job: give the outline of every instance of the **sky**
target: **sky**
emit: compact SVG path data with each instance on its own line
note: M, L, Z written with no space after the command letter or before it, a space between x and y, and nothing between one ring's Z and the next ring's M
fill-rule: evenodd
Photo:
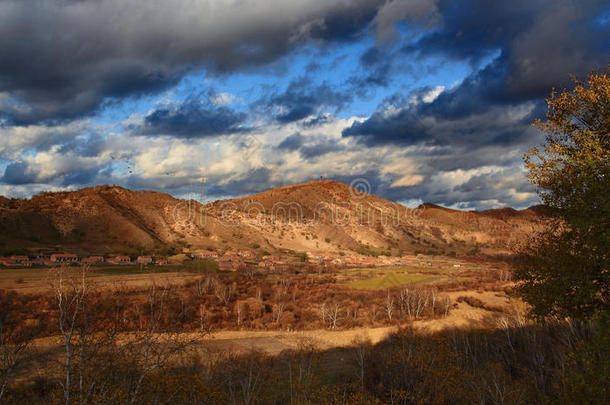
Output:
M459 209L522 208L539 203L535 188L527 180L521 156L544 138L530 123L545 116L546 100L552 89L571 88L571 75L581 79L594 70L605 69L610 61L610 6L605 1L587 0L465 1L413 0L0 0L0 196L25 198L44 191L73 190L94 185L114 184L137 190L159 190L184 199L197 194L205 177L205 201L242 196L282 185L332 178L411 207L425 201Z

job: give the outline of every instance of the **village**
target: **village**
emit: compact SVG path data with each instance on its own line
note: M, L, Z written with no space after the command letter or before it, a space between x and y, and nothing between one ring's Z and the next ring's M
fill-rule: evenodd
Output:
M358 254L320 252L309 252L298 254L290 252L281 255L265 252L261 255L248 250L233 251L229 250L222 252L210 250L202 250L190 251L186 250L180 255L169 257L163 257L151 255L130 256L126 255L97 255L81 256L71 253L61 253L26 255L14 255L0 258L0 266L21 268L66 265L122 265L160 266L172 264L184 264L189 261L207 260L217 263L219 271L236 271L247 268L256 268L277 271L283 271L308 265L320 268L341 268L395 266L405 265L422 266L430 266L429 257L418 255L388 256L369 256Z
M128 265L132 264L151 265L164 265L169 263L167 258L148 256L139 256L133 261L131 256L123 255L114 255L110 256L98 255L94 255L83 257L70 253L54 253L52 254L20 255L14 255L6 257L0 257L0 265L7 267L37 267L46 266L69 265L87 264L92 265Z

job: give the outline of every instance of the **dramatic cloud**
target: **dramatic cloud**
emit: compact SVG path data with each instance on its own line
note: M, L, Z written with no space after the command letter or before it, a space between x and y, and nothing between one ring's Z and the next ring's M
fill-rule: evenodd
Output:
M203 67L212 72L225 73L270 62L307 41L349 41L373 20L381 1L368 0L280 1L198 1L184 0L162 1L109 0L59 1L32 0L5 0L0 3L0 71L0 96L4 92L8 101L0 104L0 112L17 125L52 119L69 119L91 113L107 98L120 98L159 91L176 84L185 73Z
M383 105L368 119L344 130L344 136L361 137L368 145L380 142L411 144L419 143L476 147L491 144L512 144L532 141L532 132L526 126L542 114L542 98L548 95L552 87L567 84L570 74L583 75L595 68L601 68L608 62L606 38L610 37L610 27L594 24L605 3L598 1L587 1L585 6L569 1L534 0L517 4L513 3L480 1L442 2L439 11L444 18L439 30L432 31L404 47L403 52L424 58L433 56L468 61L474 64L495 52L500 52L498 56L482 70L476 70L457 87L441 93L434 101L403 99L401 104ZM361 58L364 65L375 66L378 58L373 50L368 50Z
M608 40L610 28L607 24L601 24L595 21L604 12L608 12L607 2L599 0L585 0L578 2L567 0L537 0L513 2L491 2L483 0L465 0L457 2L443 2L440 6L443 22L439 29L424 35L417 41L404 46L404 51L424 57L437 56L475 63L495 52L502 51L502 68L497 73L504 89L504 96L518 100L545 96L553 86L558 87L568 84L570 74L582 75L596 68L604 68L608 62Z
M340 91L333 90L329 85L325 84L314 86L309 78L299 78L301 79L291 81L287 88L284 92L270 94L262 99L255 103L254 107L259 110L264 114L269 114L275 118L279 123L288 123L301 120L319 113L323 113L325 108L333 108L335 111L340 109L347 103L352 100L351 95ZM314 118L307 121L305 125L315 124Z
M166 135L185 138L192 138L246 132L250 130L244 126L248 114L242 112L238 112L224 106L220 106L207 102L203 102L193 96L182 103L162 107L151 112L144 118L144 122L139 128L135 128L136 133L147 135Z
M524 175L521 156L526 149L542 140L530 122L544 115L544 99L553 87L568 87L570 73L582 77L593 69L607 67L610 7L600 0L529 0L505 2L478 0L262 0L78 0L0 0L0 194L24 197L40 191L69 189L98 184L117 184L138 189L156 189L184 198L199 192L201 178L206 177L207 200L232 197L323 177L348 182L365 178L374 194L412 205L425 201L474 210L509 205L520 208L540 201Z
M352 138L341 138L341 128L352 125L355 119L345 120L329 117L327 123L305 129L297 123L259 128L256 134L238 134L220 139L212 137L188 138L122 134L110 135L103 139L92 137L89 142L81 141L77 145L90 145L97 152L88 157L81 154L82 148L73 148L74 142L68 141L32 156L23 154L7 166L1 180L7 193L21 195L28 189L32 192L46 189L71 188L103 183L117 184L136 189L162 190L181 197L197 196L202 176L207 178L207 199L216 199L256 192L276 186L301 182L322 177L335 179L349 183L355 179L363 178L370 182L372 192L397 201L426 201L471 208L484 208L505 204L519 207L533 204L537 200L518 169L511 168L515 161L520 161L521 148L513 150L494 145L458 155L445 148L433 146L406 146L399 148L383 145L364 148ZM509 175L522 176L505 187L495 189Z

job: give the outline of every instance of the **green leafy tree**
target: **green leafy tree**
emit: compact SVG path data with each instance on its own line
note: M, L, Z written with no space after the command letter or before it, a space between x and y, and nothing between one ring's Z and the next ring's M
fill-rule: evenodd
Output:
M532 148L524 157L529 174L530 181L537 185L543 202L555 211L557 219L548 230L537 236L522 252L522 259L515 275L519 283L519 288L526 301L531 304L533 316L540 318L550 315L580 319L589 319L609 310L608 291L610 275L609 253L610 249L610 72L592 73L584 83L574 79L575 85L573 91L553 92L547 101L548 109L546 121L538 120L534 125L545 133L546 141L541 147Z

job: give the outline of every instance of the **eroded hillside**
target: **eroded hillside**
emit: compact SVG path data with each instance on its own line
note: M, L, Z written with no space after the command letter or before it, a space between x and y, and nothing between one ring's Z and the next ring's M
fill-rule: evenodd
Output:
M394 254L399 252L462 253L468 252L501 253L510 251L511 246L542 227L546 217L543 210L532 208L520 211L505 209L476 212L457 211L429 204L413 209L354 189L343 183L327 180L282 187L246 197L203 205L195 201L178 200L167 194L149 191L137 192L118 187L101 186L69 192L39 194L29 199L0 199L0 241L7 248L63 248L90 252L137 251L188 246L196 248L253 248L267 250L288 249L298 251L388 251Z

